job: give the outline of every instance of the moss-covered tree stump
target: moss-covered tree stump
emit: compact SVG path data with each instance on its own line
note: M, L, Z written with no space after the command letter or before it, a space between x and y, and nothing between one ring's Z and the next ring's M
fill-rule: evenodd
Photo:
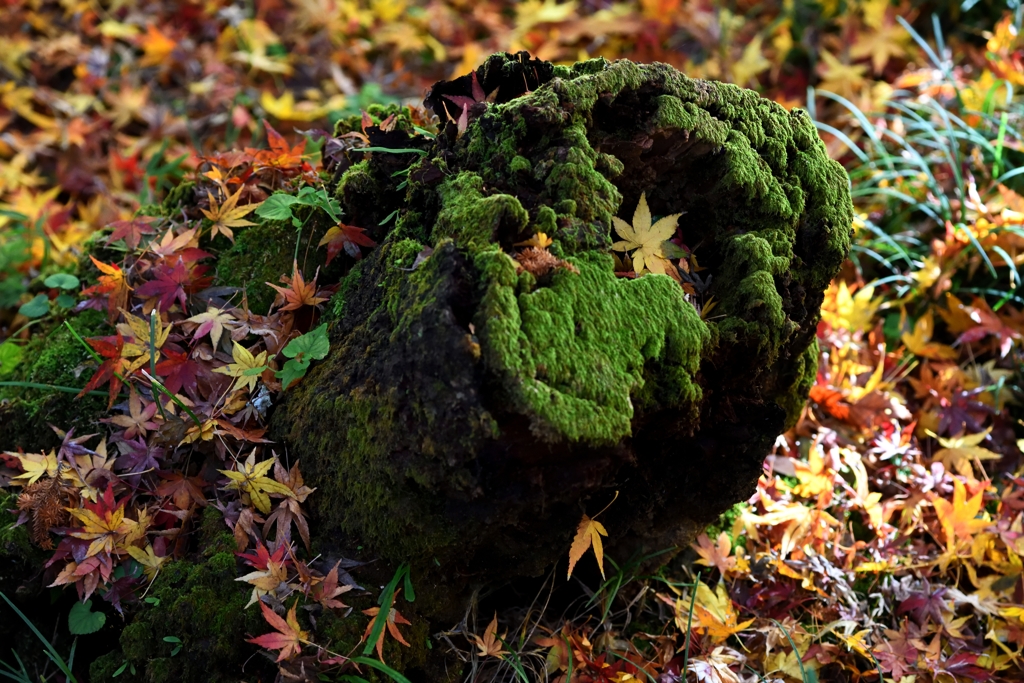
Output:
M564 554L583 511L594 513L620 493L602 519L610 532L610 552L617 556L685 543L726 508L750 495L772 441L798 414L816 370L815 331L822 294L848 250L852 210L846 174L827 154L809 117L732 85L690 79L666 65L592 60L567 68L508 54L492 56L474 75L436 85L426 102L447 126L435 139L415 134L405 114L368 131L373 145L404 150L396 153L351 151L337 190L349 223L366 228L380 246L348 274L336 299L331 352L276 410L272 424L319 492L311 499L321 540L345 538L396 562L412 560L434 567L438 582L457 587L475 579L535 574ZM613 215L629 220L643 193L655 217L680 212L680 240L695 251L706 288L695 298L669 276L618 277L613 260ZM545 274L523 269L515 245L542 232L555 240L549 254L565 263ZM697 307L713 299L718 305L703 318Z

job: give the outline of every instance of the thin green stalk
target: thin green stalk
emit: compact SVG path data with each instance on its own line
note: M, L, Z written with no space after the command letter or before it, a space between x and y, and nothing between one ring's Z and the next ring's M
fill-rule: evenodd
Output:
M692 618L696 599L696 595L700 581L701 571L698 571L693 587L693 593L691 599L691 604L689 610L687 624L687 629L684 647L684 659L681 674L685 678L688 667L688 659L690 647L691 632Z
M992 174L994 178L1000 176L1001 170L1005 139L1008 122L1008 112L1004 111L1001 116L1000 125L997 138L995 155Z
M784 633L793 650L801 672L801 680L805 683L811 683L807 676L802 660L802 657L798 649L786 628L781 623L774 619L772 620Z
M158 308L153 308L151 312L150 319L149 349L150 351L150 371L151 375L156 376L156 348L155 344L156 330L156 323L158 316ZM167 418L161 402L158 399L156 402L162 418L166 422Z
M18 381L0 381L0 386L6 386L24 388L53 390L68 393L80 394L82 390L78 388L41 383ZM107 396L107 392L95 391L89 391L86 395L101 396Z

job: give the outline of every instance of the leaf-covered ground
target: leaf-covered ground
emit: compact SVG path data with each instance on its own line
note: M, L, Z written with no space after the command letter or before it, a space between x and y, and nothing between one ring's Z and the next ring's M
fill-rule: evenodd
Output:
M832 153L850 170L858 215L851 261L828 292L818 332L819 376L798 426L778 440L756 492L654 577L640 572L640 558L603 557L601 574L585 571L604 529L595 510L565 550L582 584L554 569L535 604L477 613L432 640L464 663L465 680L652 681L1013 681L1024 677L1024 510L1021 265L1024 261L1024 109L1016 92L1024 83L1022 15L991 5L943 9L934 25L908 2L742 4L730 6L668 0L633 3L369 2L151 3L10 1L0 17L0 387L4 400L80 390L100 417L88 430L55 424L54 449L27 453L6 442L0 478L33 544L48 551L46 584L75 587L88 606L72 609L66 627L86 634L140 603L152 578L193 549L191 532L212 514L233 537L239 579L252 586L251 612L261 611L266 625L244 646L285 675L365 676L404 649L412 625L402 615L415 584L403 568L381 592L355 589L358 569L311 559L303 503L315 493L263 438L265 409L328 350L322 325L339 271L375 246L359 226L347 225L326 190L336 150L366 142L318 132L376 102L419 99L430 82L469 71L494 50L527 49L540 58L572 61L591 56L670 62L688 73L756 87L787 106L810 106ZM243 252L248 229L276 220L295 247L265 282L222 282L223 265ZM637 254L691 286L700 266L689 252L667 253L639 238L621 269L642 275ZM329 613L358 622L359 645L336 653L308 617ZM73 350L75 373L27 372L59 341ZM170 210L153 209L181 179L192 183L186 202L171 194ZM519 253L521 262L543 257L546 239L540 234ZM591 595L567 606L544 597L568 589Z

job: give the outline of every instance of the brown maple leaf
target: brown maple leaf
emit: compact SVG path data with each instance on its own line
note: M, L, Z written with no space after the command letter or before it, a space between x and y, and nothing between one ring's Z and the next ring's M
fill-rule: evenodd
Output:
M293 521L308 551L310 547L309 532L305 514L300 505L316 489L305 486L299 467L298 460L294 463L290 470L286 470L279 461L275 461L274 468L274 478L282 485L286 487L292 492L293 496L284 498L268 518L263 530L264 539L266 539L272 526L276 524L277 531L275 541L278 545L282 544L291 545L291 526Z

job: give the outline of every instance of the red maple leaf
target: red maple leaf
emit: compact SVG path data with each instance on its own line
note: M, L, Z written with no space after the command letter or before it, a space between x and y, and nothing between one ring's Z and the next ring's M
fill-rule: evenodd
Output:
M377 244L366 234L364 228L339 223L339 225L330 228L321 240L317 246L327 245L327 257L326 264L329 265L332 260L342 249L352 257L358 260L362 256L360 246L373 247Z
M287 548L285 544L280 544L272 555L263 543L257 541L256 554L246 553L236 553L236 555L246 561L246 563L257 569L267 571L270 561L279 564L286 562L285 555Z
M212 282L212 278L206 277L200 277L208 270L207 266L187 265L184 260L179 258L173 267L163 266L156 268L156 278L138 287L135 293L144 297L158 297L160 310L164 312L170 309L176 299L180 304L182 309L186 310L186 293L191 294L201 290Z
M108 245L120 239L124 239L127 247L132 250L137 248L141 240L143 235L150 235L154 234L153 224L160 219L148 216L139 216L129 220L120 220L109 225L114 229L107 240Z
M172 344L166 344L161 350L165 358L155 365L157 375L165 378L164 385L171 393L177 393L184 387L196 387L199 377L207 374L208 370L203 364L193 359L189 351L182 351L176 346Z
M295 604L290 608L287 614L287 619L283 619L264 603L260 602L261 610L266 621L279 632L269 633L246 641L266 649L280 650L277 662L293 657L299 653L304 643L308 641L308 634L301 629L297 621Z
M122 357L124 342L123 337L120 332L114 337L103 337L86 339L87 343L106 360L101 365L86 385L78 395L79 398L86 393L96 389L109 381L109 395L108 410L112 407L113 403L123 384L122 380L131 360Z
M245 152L251 154L254 164L254 169L256 173L266 172L270 175L279 175L283 177L291 177L312 168L303 158L305 147L304 141L298 143L293 147L289 147L287 142L270 124L265 122L269 150L246 148Z

